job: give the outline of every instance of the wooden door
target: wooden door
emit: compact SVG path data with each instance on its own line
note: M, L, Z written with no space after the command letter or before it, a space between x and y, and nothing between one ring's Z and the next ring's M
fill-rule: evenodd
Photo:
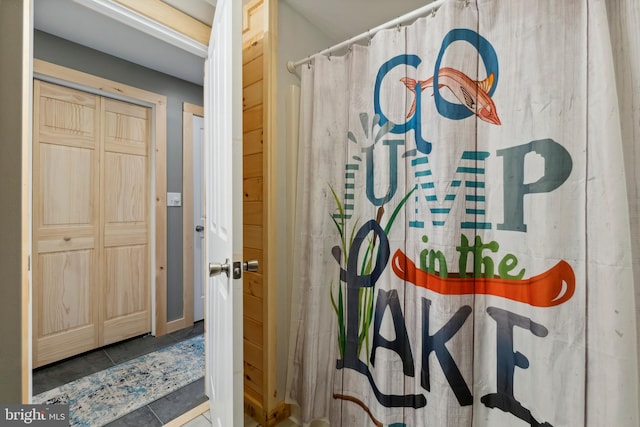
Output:
M101 344L105 345L148 332L150 328L149 245L149 190L150 108L104 98L102 102L104 114L104 147L102 175L102 212L104 256L102 262L103 340Z
M33 302L34 332L33 367L39 366L97 347L99 343L99 275L99 173L100 100L98 96L42 82L36 81L34 87L36 115L34 113L33 176L33 254Z
M34 87L33 202L33 302L34 336L33 366L38 367L92 349L150 331L150 219L150 109L35 80Z

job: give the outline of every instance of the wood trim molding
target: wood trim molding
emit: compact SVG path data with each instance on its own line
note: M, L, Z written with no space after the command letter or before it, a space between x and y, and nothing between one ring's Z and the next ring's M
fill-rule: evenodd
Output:
M169 334L176 331L183 329L189 326L190 325L187 321L184 316L180 318L172 321L167 321L166 333Z
M32 16L32 1L22 1L22 101L21 105L22 113L22 128L21 203L22 216L21 237L22 244L21 255L21 302L22 308L21 313L22 359L21 363L21 399L23 404L30 403L32 391L31 371L32 367L30 358L32 346L32 341L30 323L31 318L29 308L31 299L30 290L30 262L31 246L30 241L32 214L30 209L31 191L30 182L31 166L30 162L31 152L31 135L33 103L32 58L31 46L33 35L33 28L30 17ZM7 60L6 56L0 60Z
M291 405L281 401L277 402L272 409L268 411L264 410L264 409L260 402L245 394L244 403L244 412L254 420L260 423L260 425L267 427L272 427L291 416Z
M164 427L181 427L185 425L199 416L205 413L209 410L209 401L206 401L185 413L174 419L165 424Z
M248 390L245 380L245 412L265 426L270 422L270 414L275 410L278 401L277 340L278 306L277 302L278 270L277 262L278 234L277 226L278 214L277 115L277 0L252 0L243 7L243 50L250 49L262 44L261 49L254 49L254 54L261 57L261 62L250 74L262 76L261 108L257 110L247 109L244 114L255 110L259 114L263 132L262 167L262 233L260 241L262 245L262 318L262 349L260 370L262 375L261 384ZM244 57L245 64L253 63L250 57ZM253 79L244 82L247 86ZM244 77L249 77L249 72Z
M183 150L182 154L183 162L183 175L182 179L183 185L183 195L182 199L183 215L183 317L171 323L171 328L175 327L175 330L190 326L194 321L194 285L193 268L186 268L193 265L193 249L194 245L193 236L194 225L193 218L193 178L192 174L193 168L192 156L193 146L193 116L204 117L204 107L184 102L183 105Z
M166 110L166 96L165 96L96 76L69 68L34 58L33 63L33 72L39 74L52 77L59 80L93 89L101 92L114 94L116 98L127 97L133 99L156 105L165 106ZM166 126L166 117L162 120ZM158 127L156 124L156 131Z
M155 300L155 333L157 337L167 333L167 276L166 272L167 250L166 195L166 161L167 117L167 100L165 96L123 84L37 59L33 59L33 72L45 76L76 86L79 85L107 95L111 94L116 98L126 98L152 105L154 117L155 149Z
M204 107L184 102L183 105L183 112L186 112L196 116L203 117L204 117Z
M166 270L167 262L167 215L166 192L166 140L167 124L166 97L162 96L161 100L155 105L155 183L155 198L156 202L155 219L155 290L155 317L156 321L155 336L161 336L166 334L167 322L167 274Z
M162 25L178 32L206 46L208 45L211 31L211 27L203 23L181 11L159 0L114 0L119 4L157 22Z
M245 392L244 395L244 413L262 425L266 425L267 415L265 411L262 403L254 397L249 394Z
M279 422L284 420L288 418L291 414L291 408L290 404L287 404L283 401L279 401L275 406L269 413L267 418L266 425L268 427L272 427L279 423Z
M278 319L277 280L278 267L277 263L278 245L278 167L277 158L278 152L277 139L277 80L278 76L277 65L277 0L265 0L265 8L264 12L268 19L265 23L263 65L263 125L266 151L263 155L264 185L264 227L263 232L265 269L267 285L263 291L264 295L263 305L264 319L264 379L263 404L269 414L276 407L278 394L277 385L277 323Z
M243 11L242 15L243 19L242 28L242 39L243 47L261 38L268 27L268 12L269 8L267 4L267 0L252 0L243 6Z

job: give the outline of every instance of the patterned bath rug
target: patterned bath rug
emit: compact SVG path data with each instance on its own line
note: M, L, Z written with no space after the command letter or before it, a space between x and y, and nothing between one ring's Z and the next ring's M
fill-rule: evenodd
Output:
M120 417L160 398L204 376L204 336L200 335L195 337L115 366L34 396L34 404L70 404L70 426L92 427L102 426Z

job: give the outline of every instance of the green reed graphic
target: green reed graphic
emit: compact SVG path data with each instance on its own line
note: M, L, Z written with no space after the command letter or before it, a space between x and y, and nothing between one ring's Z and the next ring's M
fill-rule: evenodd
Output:
M369 359L370 347L369 330L373 320L375 287L360 289L358 300L358 307L360 323L358 327L358 334L357 353L360 354L364 345L367 364ZM344 207L332 186L328 185L336 203L338 213L330 216L340 235L341 247L341 258L336 252L334 255L342 267L346 268L353 239L358 227L359 219L355 220L350 230L347 230L347 220ZM341 358L344 356L346 345L346 314L345 293L342 288L347 284L339 280L337 288L337 302L333 282L330 285L330 292L331 302L338 319L338 344ZM374 232L374 236L368 238L368 243L360 267L360 275L369 275L373 269L373 259L377 258L378 244L378 236ZM385 234L389 235L396 218L408 199L416 189L415 187L405 195L392 212L383 228ZM381 225L385 212L384 204L377 209L376 221Z

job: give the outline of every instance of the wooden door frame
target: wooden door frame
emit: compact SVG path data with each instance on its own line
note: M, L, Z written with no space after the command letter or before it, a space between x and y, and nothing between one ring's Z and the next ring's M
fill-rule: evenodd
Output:
M264 165L264 231L264 260L266 268L266 280L267 286L264 290L264 339L267 344L263 356L265 369L264 390L265 421L268 426L273 426L279 421L289 416L290 408L278 394L277 361L278 285L278 266L277 261L279 232L277 223L278 217L278 143L277 120L277 82L278 78L277 63L277 31L278 25L277 0L264 0L266 7L263 60L263 131L267 144L263 159Z
M262 303L263 321L263 352L262 356L263 368L262 402L258 402L245 393L245 412L266 426L273 426L280 420L287 418L291 410L282 397L284 390L278 390L277 353L277 334L278 312L277 289L284 284L278 283L278 243L279 236L278 223L278 158L277 113L277 0L253 0L245 4L243 10L243 49L259 38L263 44L262 75L263 82L262 97L262 124L264 145L262 154L263 186L262 198L263 206L263 227L262 231L263 251L263 299ZM258 32L251 32L255 24Z
M193 211L194 190L193 185L193 116L204 117L204 107L184 102L183 107L183 125L182 155L183 161L182 198L183 230L183 317L167 323L167 333L191 326L194 321L194 286L193 265L194 261L193 254L194 243L193 232L194 228Z
M151 180L154 206L151 222L152 255L151 260L151 296L152 318L151 331L153 335L160 336L167 333L167 299L166 248L167 244L166 203L166 159L167 103L166 96L154 93L58 65L37 59L33 59L33 77L43 80L115 99L152 107L152 140L151 161L154 166L153 171L154 175Z

